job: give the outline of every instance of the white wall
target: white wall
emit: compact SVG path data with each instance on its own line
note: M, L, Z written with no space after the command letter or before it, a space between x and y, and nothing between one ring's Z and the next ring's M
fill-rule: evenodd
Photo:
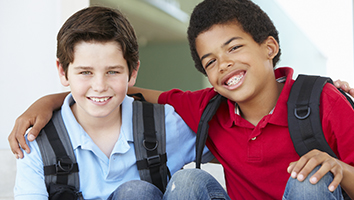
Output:
M1 95L0 106L0 149L9 148L7 137L11 131L16 118L36 100L41 96L55 92L59 92L63 90L58 77L55 64L56 54L56 35L65 18L80 9L89 5L89 0L12 0L10 1L0 1L0 67L1 71L0 86Z
M334 1L328 0L298 0L294 1L284 0L276 0L282 9L305 36L309 38L312 43L326 59L326 65L321 67L326 69L326 73L322 74L332 77L334 79L340 79L348 81L353 87L354 81L353 54L353 0L347 0ZM305 49L298 44L293 46L296 49ZM297 59L302 60L305 58L301 54Z
M288 66L293 68L295 72L294 75L294 79L298 73L315 74L326 74L326 63L327 59L325 55L317 47L313 42L299 27L288 14L276 1L272 1L254 0L268 15L271 19L276 27L279 33L280 46L282 54L281 55L280 60L276 67Z
M0 200L12 200L16 169L15 164L15 159L9 148L7 138L12 129L16 118L31 104L41 96L55 92L59 92L64 89L60 84L56 70L55 60L56 58L56 34L59 29L68 16L80 9L89 5L89 0L0 0L0 68L1 72L0 85L0 156L6 165L0 165Z

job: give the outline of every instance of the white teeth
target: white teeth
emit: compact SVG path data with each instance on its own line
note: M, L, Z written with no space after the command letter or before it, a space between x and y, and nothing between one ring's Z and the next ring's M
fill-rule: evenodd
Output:
M243 75L239 75L235 76L231 78L230 78L226 84L229 86L235 85L236 84L242 79Z
M103 102L108 100L109 98L110 97L101 98L91 97L90 99L96 102Z

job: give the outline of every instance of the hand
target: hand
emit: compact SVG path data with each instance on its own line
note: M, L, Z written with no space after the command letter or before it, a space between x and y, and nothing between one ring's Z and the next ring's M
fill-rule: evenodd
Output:
M308 175L313 171L313 169L319 165L322 165L318 171L309 179L312 184L316 184L327 172L331 172L334 176L332 183L327 187L332 193L338 186L343 178L343 169L342 162L324 152L315 149L302 156L298 161L290 163L287 170L289 174L290 173L292 178L296 178L300 181L305 180Z
M52 113L51 109L50 111L40 113L41 109L36 109L35 104L29 108L26 112L16 119L15 125L11 133L8 137L8 140L12 151L17 159L22 158L24 156L21 148L27 152L25 153L30 153L30 149L27 144L24 136L27 130L32 126L27 135L27 139L32 142L38 135L41 130L48 122L51 119Z
M68 93L68 92L54 94L42 97L33 104L19 117L17 119L14 127L8 138L9 143L12 151L17 159L19 158L23 158L23 153L21 148L27 152L25 153L30 153L30 149L27 144L24 136L27 130L32 126L33 126L29 131L27 135L27 139L32 142L36 138L43 127L48 123L52 116L53 111L60 108L64 100Z
M352 87L351 89L349 85L346 81L336 80L335 82L334 80L334 84L337 88L341 88L344 91L351 95L353 98L354 96L354 90Z

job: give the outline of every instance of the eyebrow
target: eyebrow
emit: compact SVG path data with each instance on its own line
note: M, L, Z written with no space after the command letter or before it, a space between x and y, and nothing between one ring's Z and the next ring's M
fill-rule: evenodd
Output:
M233 37L231 38L224 43L221 47L224 47L232 42L233 40L242 39L242 37ZM202 60L211 55L211 53L206 53L208 54L203 55L200 60L202 61Z
M79 70L89 70L93 69L93 67L87 66L76 66L78 67L74 67L74 69ZM124 68L124 67L120 65L115 65L117 66L108 66L105 68L110 70L111 69Z
M225 42L222 46L223 47L227 45L233 41L233 40L242 39L241 37L232 37L232 38Z

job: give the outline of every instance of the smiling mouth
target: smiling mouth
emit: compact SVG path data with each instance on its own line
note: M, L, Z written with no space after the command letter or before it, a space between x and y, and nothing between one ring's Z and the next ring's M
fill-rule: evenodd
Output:
M241 78L242 79L244 75L244 73L240 73L242 74L238 74L233 76L228 79L225 83L227 86L231 86L235 85L240 82Z
M100 98L96 97L88 97L89 99L95 102L104 102L111 98L112 97L104 97Z

